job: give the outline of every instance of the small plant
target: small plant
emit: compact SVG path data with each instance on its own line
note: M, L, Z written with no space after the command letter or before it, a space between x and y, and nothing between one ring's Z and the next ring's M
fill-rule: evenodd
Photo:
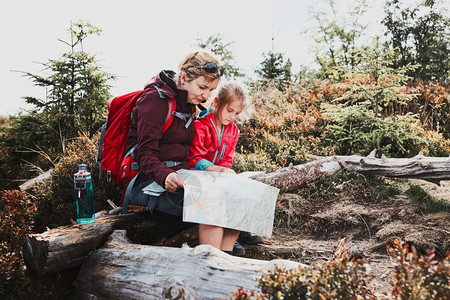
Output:
M419 300L420 299L450 299L450 253L441 261L435 260L435 254L431 251L426 251L427 255L419 255L415 247L396 239L391 246L386 247L388 252L396 263L393 276L395 281L392 284L392 295L397 299Z
M231 299L237 300L258 299L321 299L377 299L372 290L368 287L373 278L368 273L369 269L363 259L350 258L347 254L336 258L323 264L317 264L315 269L301 267L289 270L278 268L262 276L258 281L258 291L241 289L230 295ZM409 300L430 299L450 299L450 252L440 261L435 260L435 254L428 250L426 255L418 255L416 248L397 239L393 241L393 246L387 246L387 250L395 263L391 295L394 299Z
M387 183L379 176L364 175L355 171L349 171L346 170L339 172L335 175L322 178L316 183L309 185L308 193L313 196L332 196L338 193L351 190L364 195L373 195L374 197L385 196L390 196L399 194L400 190Z
M256 291L252 290L247 290L240 287L238 290L230 295L230 298L236 300L242 300L259 299L263 299L262 296L258 295L256 295Z
M324 264L317 264L316 269L312 269L300 267L297 269L286 270L278 267L273 271L269 271L267 275L262 276L258 281L259 292L245 290L241 289L232 295L230 299L293 299L298 300L305 299L376 299L373 293L368 287L372 278L367 275L367 270L366 266L362 260L351 258L344 257L337 258Z
M279 167L273 163L267 155L262 152L258 151L255 153L250 153L245 155L240 153L236 153L233 164L233 170L239 173L247 171L263 171L269 173L275 171Z
M406 191L407 195L411 198L412 201L422 212L427 213L450 212L450 202L445 200L435 198L429 195L423 188L418 185L411 185L409 189Z

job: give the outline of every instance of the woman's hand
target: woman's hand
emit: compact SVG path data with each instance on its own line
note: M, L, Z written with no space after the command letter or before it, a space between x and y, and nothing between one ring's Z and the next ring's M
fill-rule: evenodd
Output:
M183 187L184 185L184 183L181 177L176 172L172 172L166 177L165 182L165 188L170 192L174 192Z

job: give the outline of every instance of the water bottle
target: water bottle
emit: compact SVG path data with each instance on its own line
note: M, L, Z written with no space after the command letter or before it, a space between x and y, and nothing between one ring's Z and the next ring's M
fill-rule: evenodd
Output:
M81 163L78 168L78 172L74 174L74 197L76 205L76 222L79 224L87 224L91 223L95 221L95 215L94 200L93 187L91 175L87 170L87 165Z

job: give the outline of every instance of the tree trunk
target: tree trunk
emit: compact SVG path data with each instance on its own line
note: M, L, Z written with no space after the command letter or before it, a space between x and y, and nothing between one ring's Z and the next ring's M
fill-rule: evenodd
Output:
M116 229L126 229L130 234L130 238L135 242L143 244L149 244L157 242L162 238L174 235L185 229L193 226L193 224L183 223L179 217L173 217L168 215L155 213L151 214L146 212L144 213L133 213L116 216L107 216L96 219L94 223L81 225L62 226L39 234L28 235L23 249L24 260L28 270L39 276L51 274L67 270L72 268L81 266L92 251L102 246L105 242L110 234Z
M369 156L365 157L355 155L351 156L335 156L323 158L304 164L283 168L272 173L261 176L255 179L278 188L284 192L291 192L306 184L311 183L324 176L332 176L342 169L353 170L366 175L374 175L403 178L413 178L426 180L438 184L442 180L450 180L450 157L426 157L420 154L412 158L389 158L383 157L379 159L375 158L375 149Z
M438 184L443 180L450 180L450 157L427 157L420 153L416 156L411 158L387 158L383 155L381 159L375 158L375 149L368 157L355 156L336 156L340 163L344 169L353 170L366 175L379 175L388 177L403 178L412 178L426 180Z
M231 256L209 245L203 245L192 248L185 246L179 248L130 244L125 241L123 237L116 238L117 230L104 247L93 252L82 266L75 284L77 299L212 299L227 298L229 294L236 291L240 287L247 289L255 289L257 285L257 280L264 272L277 266L290 269L297 268L300 264L296 262L284 260L265 261Z
M52 177L54 169L52 168L40 175L25 182L19 186L19 189L25 191L31 190L38 182L44 182L48 181Z
M294 191L300 187L309 183L311 183L317 180L321 177L334 175L342 168L338 159L333 157L326 158L314 161L301 165L286 167L269 174L263 175L255 179L256 180L270 185L280 189L283 192L287 192Z

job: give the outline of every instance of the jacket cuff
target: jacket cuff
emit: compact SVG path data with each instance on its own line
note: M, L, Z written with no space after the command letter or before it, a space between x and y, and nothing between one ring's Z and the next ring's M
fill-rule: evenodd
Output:
M195 166L195 169L200 170L204 170L213 165L214 165L213 163L205 159L202 159L198 161Z

